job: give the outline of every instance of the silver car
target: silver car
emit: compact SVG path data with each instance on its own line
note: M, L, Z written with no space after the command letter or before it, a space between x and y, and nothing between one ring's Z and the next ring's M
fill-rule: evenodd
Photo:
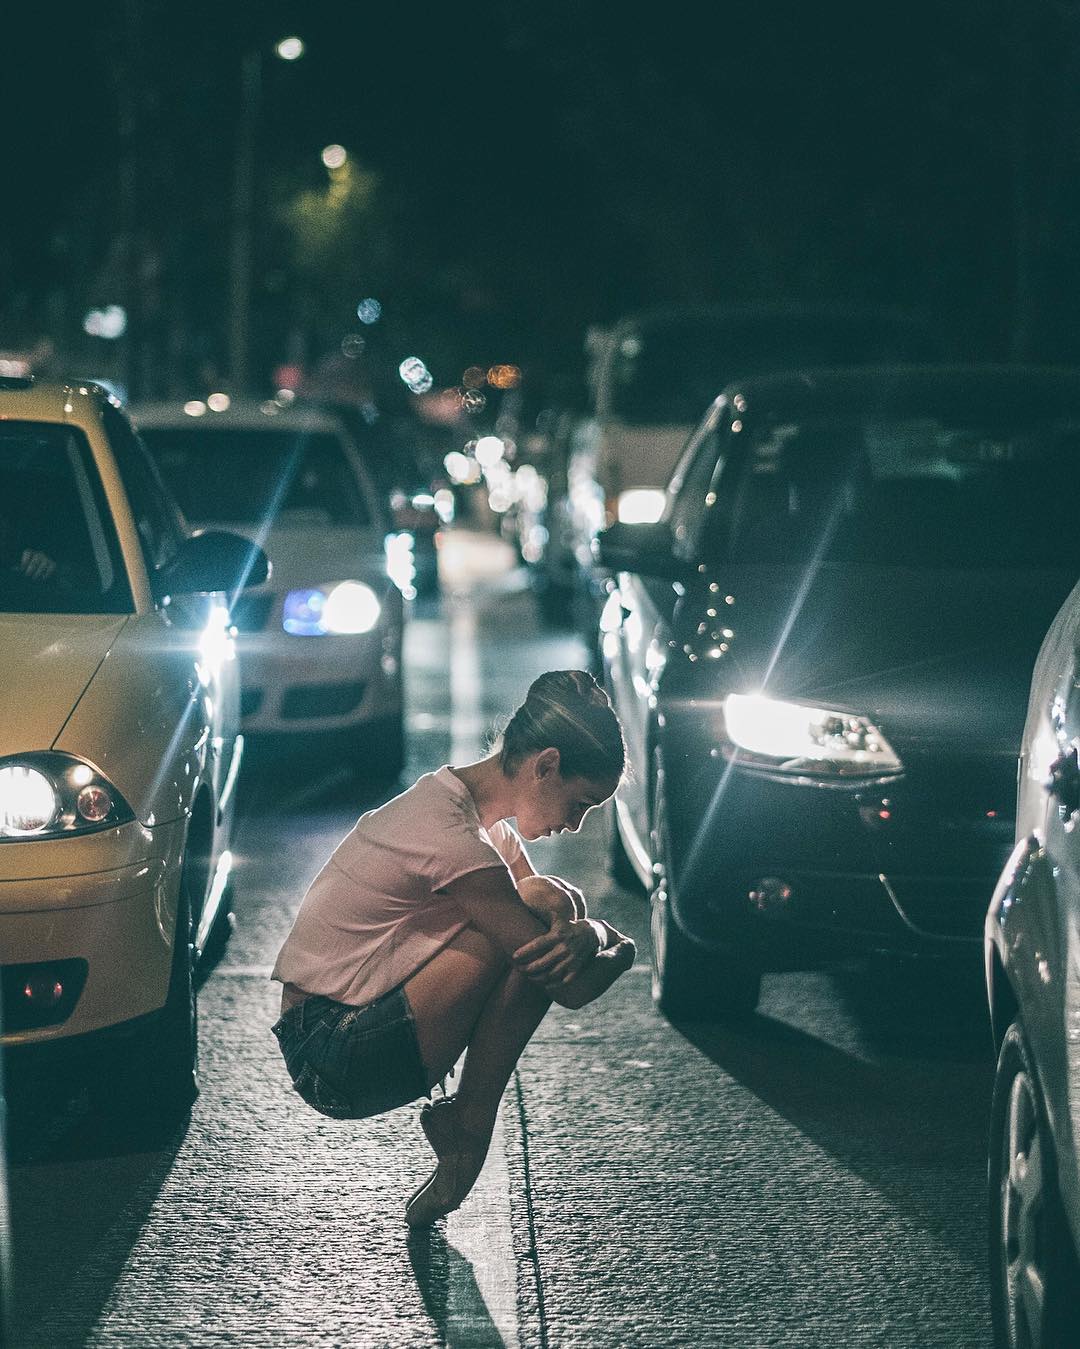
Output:
M1080 991L1080 583L1050 626L1035 667L1020 759L1015 847L994 892L985 921L986 978L993 1029L998 1052L989 1141L990 1269L995 1342L1003 1346L1074 1345L1080 1324Z
M394 539L384 503L343 423L319 409L280 408L276 403L238 403L215 410L211 403L136 405L130 411L146 446L190 521L236 529L260 543L274 558L273 576L266 584L250 588L234 608L242 682L242 729L250 741L322 750L362 772L380 776L396 776L404 759L402 642L404 615L402 590L392 580Z

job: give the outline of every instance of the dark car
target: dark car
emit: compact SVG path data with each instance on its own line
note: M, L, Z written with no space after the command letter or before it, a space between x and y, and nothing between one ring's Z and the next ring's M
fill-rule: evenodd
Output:
M604 523L655 521L663 505L663 489L702 410L717 390L735 378L807 366L868 365L941 359L943 341L935 329L911 314L884 307L823 303L758 301L735 304L669 304L626 315L609 330L589 335L591 408L574 423L569 439L565 500L553 503L552 515L562 517L553 552L553 573L569 571L574 603L565 607L580 617L586 639L592 641L602 592L591 563L591 543Z
M801 967L853 953L976 954L989 895L1012 845L1017 759L1032 669L1042 636L1080 571L1080 372L1010 367L911 367L810 372L746 380L721 393L692 437L669 485L663 519L652 525L616 524L598 538L597 557L615 576L601 624L606 679L626 732L634 772L617 794L615 861L651 888L655 998L671 1014L709 1014L755 1006L762 971Z

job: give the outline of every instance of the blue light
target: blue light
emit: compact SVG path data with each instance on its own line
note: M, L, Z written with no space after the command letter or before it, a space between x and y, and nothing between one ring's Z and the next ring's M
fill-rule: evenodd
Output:
M283 628L288 634L302 636L322 636L327 634L323 621L323 611L326 601L326 594L320 589L292 590L286 595L283 612Z

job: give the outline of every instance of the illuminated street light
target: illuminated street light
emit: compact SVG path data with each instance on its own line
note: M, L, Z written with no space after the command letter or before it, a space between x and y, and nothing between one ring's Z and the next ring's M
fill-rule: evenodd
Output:
M262 91L262 49L253 48L244 53L241 68L241 99L234 160L232 231L230 248L229 361L233 392L244 392L250 387L250 328L254 226L255 160ZM304 54L304 44L300 38L291 36L278 41L273 50L280 59L292 63Z
M333 170L342 168L347 161L348 155L344 147L337 143L326 146L321 153L321 160L326 168Z

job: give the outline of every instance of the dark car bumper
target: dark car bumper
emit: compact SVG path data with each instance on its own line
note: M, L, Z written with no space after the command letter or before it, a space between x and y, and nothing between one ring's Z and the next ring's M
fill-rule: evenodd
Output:
M669 748L665 758L665 815L668 820L670 887L674 916L689 936L708 945L751 950L764 967L782 968L872 951L938 955L980 942L987 905L1012 844L1016 766L1006 757L980 761L914 756L903 775L885 784L828 786L775 779L726 763L713 752L681 750L674 760Z

